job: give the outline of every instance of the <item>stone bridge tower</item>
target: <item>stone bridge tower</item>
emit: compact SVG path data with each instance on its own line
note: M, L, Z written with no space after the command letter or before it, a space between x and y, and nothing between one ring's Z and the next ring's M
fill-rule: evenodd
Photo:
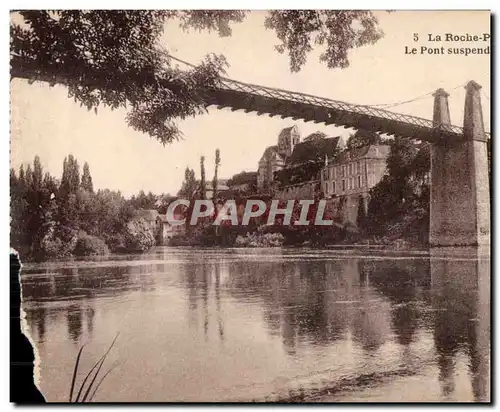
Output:
M485 135L480 95L481 86L472 81L467 84L464 115L464 137L459 141L439 140L431 145L431 185L430 208L430 226L429 241L431 246L463 246L490 245L490 196L488 166L487 139ZM442 89L438 89L434 95L434 108L433 121L435 127L451 125L448 101L448 94Z

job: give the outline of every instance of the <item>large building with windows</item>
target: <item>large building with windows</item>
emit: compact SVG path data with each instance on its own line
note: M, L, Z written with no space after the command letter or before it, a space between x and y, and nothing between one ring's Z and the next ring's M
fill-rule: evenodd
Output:
M324 167L321 174L321 181L322 191L324 195L329 201L329 205L332 211L338 211L339 216L344 222L348 221L356 224L359 203L362 201L366 212L369 192L382 178L386 169L386 160L390 150L390 145L369 145L359 148L345 151L331 161L326 158Z

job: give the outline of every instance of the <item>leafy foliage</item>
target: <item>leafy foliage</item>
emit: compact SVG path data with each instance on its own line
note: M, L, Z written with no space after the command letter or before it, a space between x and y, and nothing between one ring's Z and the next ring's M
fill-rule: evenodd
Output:
M387 140L384 140L377 132L363 129L358 129L355 133L350 135L346 143L346 150L351 150L358 149L365 146L377 144L387 144Z
M185 173L184 182L183 180L182 186L178 193L178 197L184 199L192 199L197 189L197 184L194 170L192 169L186 168Z
M87 109L96 111L100 104L113 109L126 106L129 110L126 119L128 124L136 130L143 132L165 144L183 136L174 120L206 113L204 90L216 85L227 64L224 56L208 55L199 66L183 71L173 67L169 55L159 43L165 23L177 20L183 29L215 31L221 36L231 36L231 23L243 22L246 11L230 10L173 10L167 11L139 10L24 10L14 13L11 23L11 77L47 82L51 85L60 84L67 86L69 95ZM281 52L289 51L291 71L299 71L314 43L326 48L320 58L329 68L348 67L348 50L375 42L382 36L376 17L369 11L294 10L288 11L271 11L266 20L266 27L275 31L282 43L277 49Z
M98 108L101 104L115 109L128 106L127 122L135 129L147 133L164 144L181 135L172 119L191 116L205 112L202 90L206 87L214 85L222 71L226 61L221 56L207 56L199 67L185 71L171 68L167 53L159 45L159 38L162 33L165 19L178 16L179 12L158 11L102 10L83 11L67 10L63 11L20 11L24 24L11 23L11 77L25 78L31 81L42 80L52 85L61 84L68 86L69 96L89 110ZM191 22L202 26L203 18L196 13L188 13L183 19L184 24ZM225 18L223 11L217 17L221 19L220 26L231 20L232 13Z
M295 145L292 154L286 159L287 166L299 166L304 163L315 161L324 163L325 157L332 158L336 156L339 152L338 141L340 140L336 137L332 138L319 137L319 133L315 133L315 138L314 136L308 140Z
M283 186L298 184L311 181L312 180L319 180L321 171L324 165L324 162L312 161L305 163L292 167L288 167L284 169L276 171L274 174L274 179L278 184L279 187L285 187Z
M200 158L200 174L201 178L200 185L200 198L202 199L206 199L206 185L205 168L204 164L205 158L206 157L202 156Z
M282 246L284 242L284 236L280 233L259 233L255 232L253 233L249 233L245 235L238 235L235 240L235 247L278 247Z
M430 147L428 143L417 144L407 139L395 138L391 143L391 150L387 160L387 173L375 187L370 191L370 200L368 208L366 227L371 234L376 236L409 237L418 237L419 241L425 242L428 234L430 193L429 188L428 175L430 171Z
M150 228L147 223L144 219L136 219L127 223L125 229L125 245L127 250L137 252L143 252L148 250L155 245L155 239L153 234Z
M102 239L95 236L89 235L84 232L79 234L73 253L76 256L84 256L105 255L109 254L109 250L106 244Z
M81 188L85 191L92 193L93 193L93 183L91 175L90 176L89 166L87 162L85 162L83 167L83 171L81 183Z
M292 72L298 72L306 62L308 53L312 52L314 45L324 46L324 50L320 57L320 61L326 64L328 68L345 68L349 67L348 54L349 50L369 44L373 44L383 36L383 32L378 27L378 20L371 11L351 10L275 10L270 12L265 23L266 27L275 30L281 43L275 49L281 53L288 52L290 59L290 67Z
M216 148L215 157L215 168L214 175L212 183L213 193L213 199L215 200L217 195L218 183L218 169L220 165L221 160L220 155L220 150Z
M158 201L160 200L159 197L154 194L150 191L146 194L142 189L138 194L131 197L130 202L131 206L135 209L155 209Z
M364 228L366 224L366 213L365 202L362 196L359 196L358 202L357 219L357 227L360 228Z
M176 12L176 16L180 18L182 27L187 30L193 28L198 31L208 30L209 31L215 31L222 37L231 36L232 32L230 25L231 22L242 22L246 16L246 12L238 10L193 10L189 11L184 11L180 13Z
M59 182L47 172L44 176L40 160L37 155L32 165L21 165L18 175L12 168L10 172L11 202L11 245L20 252L24 259L33 259L38 260L64 258L87 255L107 254L109 250L118 251L126 251L126 224L132 220L137 210L155 203L159 197L151 193L146 194L142 192L128 200L119 193L108 190L99 190L95 192L85 189L93 189L90 185L78 183L80 174L77 159L70 155L64 159L62 180ZM91 182L90 171L86 166L81 181Z
M231 179L228 180L227 185L230 187L238 185L247 185L247 193L253 193L257 191L257 172L246 172L244 171L237 174L233 175Z

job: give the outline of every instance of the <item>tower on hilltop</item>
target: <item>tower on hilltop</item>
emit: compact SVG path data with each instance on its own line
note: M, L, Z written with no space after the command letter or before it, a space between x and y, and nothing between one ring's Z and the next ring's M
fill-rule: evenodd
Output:
M290 156L293 150L294 146L300 142L300 134L297 126L296 125L283 129L280 133L278 139L278 153L286 157Z

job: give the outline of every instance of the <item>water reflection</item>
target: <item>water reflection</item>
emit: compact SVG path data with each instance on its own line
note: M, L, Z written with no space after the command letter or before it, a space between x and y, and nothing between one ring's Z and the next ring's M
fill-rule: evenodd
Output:
M284 400L323 401L364 400L464 400L485 401L489 399L489 370L490 332L489 303L490 261L477 250L431 251L430 257L352 257L325 252L284 251L264 254L226 250L183 251L164 248L152 254L96 267L54 267L41 270L33 268L24 273L23 290L28 323L36 341L43 350L48 377L42 382L51 399L60 399L57 375L63 377L72 367L77 349L82 343L112 339L117 323L123 322L123 358L130 359L120 374L109 378L109 390L102 400L132 401L165 400ZM58 352L67 354L68 366L53 357ZM127 374L138 379L122 381Z
M224 317L221 308L221 268L220 264L209 263L204 261L198 264L194 264L191 262L182 265L182 271L185 275L184 279L187 296L189 312L189 324L193 327L197 327L200 321L203 323L203 333L205 341L209 341L212 329L217 336L221 344L224 340Z
M434 340L438 355L439 375L443 397L448 398L455 390L455 376L456 358L461 352L469 357L469 370L475 402L489 401L489 362L490 322L489 315L490 293L490 260L484 258L482 249L476 251L470 256L470 249L465 249L465 254L470 260L448 260L441 250L432 251L431 258L432 288L432 304L436 312L434 327Z

